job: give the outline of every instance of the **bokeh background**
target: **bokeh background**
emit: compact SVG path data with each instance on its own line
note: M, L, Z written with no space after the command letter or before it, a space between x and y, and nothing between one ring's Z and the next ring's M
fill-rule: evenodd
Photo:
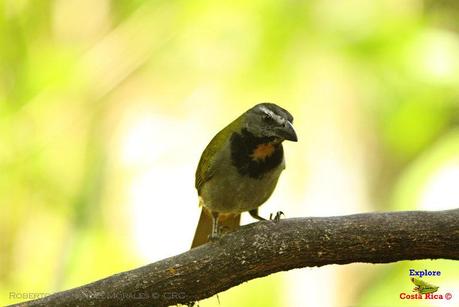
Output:
M188 250L199 214L193 176L202 150L217 131L257 102L273 101L292 112L300 142L285 144L287 167L272 198L260 209L263 215L282 209L287 217L336 215L387 210L437 210L459 207L459 3L454 0L443 1L425 0L279 1L267 0L243 1L45 0L1 0L0 13L0 305L20 302L11 293L48 293L67 289ZM454 294L448 305L459 304L459 267L455 261L438 260L434 261L407 261L383 265L357 264L293 270L254 280L201 302L199 306L415 306L421 303L400 300L399 293L412 291L408 268L441 270L442 276L429 281ZM446 303L422 301L423 305ZM244 216L243 223L254 221Z

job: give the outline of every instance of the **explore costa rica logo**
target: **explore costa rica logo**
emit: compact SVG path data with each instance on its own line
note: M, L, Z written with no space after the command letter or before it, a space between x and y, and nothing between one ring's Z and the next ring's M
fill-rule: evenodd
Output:
M449 300L452 298L452 294L450 292L444 293L436 293L440 287L422 279L424 275L425 276L440 276L442 272L438 271L431 271L425 270L421 271L417 271L411 268L409 271L410 280L415 286L411 291L415 293L406 293L404 292L400 293L400 299L418 300L422 299L431 300ZM420 277L414 277L418 275Z

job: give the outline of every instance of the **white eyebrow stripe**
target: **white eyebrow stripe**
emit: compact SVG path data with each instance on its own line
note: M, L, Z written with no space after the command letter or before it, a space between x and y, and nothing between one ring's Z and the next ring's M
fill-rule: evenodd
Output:
M260 110L261 110L265 113L271 116L271 118L274 114L273 112L264 106L260 106Z
M264 106L261 106L260 109L265 113L271 117L279 124L283 124L285 121L285 119L281 116L275 113Z

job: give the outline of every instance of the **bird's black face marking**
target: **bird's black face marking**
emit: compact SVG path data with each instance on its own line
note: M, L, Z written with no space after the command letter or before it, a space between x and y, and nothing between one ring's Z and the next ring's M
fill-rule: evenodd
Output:
M230 138L231 156L232 163L237 169L240 175L258 179L262 178L264 174L279 166L283 160L283 146L279 143L273 144L274 148L273 152L262 159L254 159L253 154L258 145L269 144L274 141L274 137L256 137L245 129L242 129L241 133L233 133Z

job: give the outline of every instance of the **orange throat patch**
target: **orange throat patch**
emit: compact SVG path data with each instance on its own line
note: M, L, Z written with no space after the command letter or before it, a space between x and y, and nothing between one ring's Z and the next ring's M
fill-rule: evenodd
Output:
M265 143L263 144L259 144L254 150L250 156L252 159L253 160L260 161L260 160L264 161L267 157L271 156L275 150L275 148L273 144L271 143Z

